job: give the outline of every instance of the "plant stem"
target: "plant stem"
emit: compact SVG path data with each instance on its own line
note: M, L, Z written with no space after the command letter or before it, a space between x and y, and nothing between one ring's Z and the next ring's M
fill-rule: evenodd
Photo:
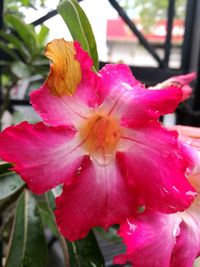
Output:
M65 260L66 267L70 267L69 257L69 253L67 243L65 239L60 233L57 227L57 226L54 215L53 211L48 199L47 194L45 194L45 197L47 204L49 208L49 210L54 220L55 225L56 225L58 236L58 238L61 244L64 256L64 262Z

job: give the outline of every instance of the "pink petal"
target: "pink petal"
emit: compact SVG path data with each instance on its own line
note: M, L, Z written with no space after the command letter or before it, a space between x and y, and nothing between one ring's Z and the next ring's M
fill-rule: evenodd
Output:
M65 126L53 127L47 127L42 123L38 123L34 125L28 124L26 121L16 126L8 128L0 134L0 157L6 161L14 163L13 169L20 174L33 192L40 194L70 179L72 175L79 166L82 160L83 155L79 148L74 137L76 131Z
M85 105L91 108L95 108L99 106L102 102L102 100L99 92L101 92L102 88L101 77L95 73L91 71L86 71L81 74L83 74L81 83L79 84L75 93L75 97L76 99L80 99Z
M182 98L182 102L190 97L192 93L192 89L189 85L195 78L196 80L196 74L195 72L187 74L176 76L170 78L161 83L160 83L153 87L151 87L147 88L153 90L162 89L168 87L173 84L176 86L180 87L182 91L183 95Z
M138 196L138 201L141 205L145 205L152 208L166 213L180 211L188 207L194 199L195 191L186 178L184 174L189 167L193 168L193 163L184 146L178 143L177 138L177 132L170 132L159 126L161 125L157 122L146 124L144 128L138 128L134 130L129 130L124 133L124 136L120 137L124 140L124 151L118 152L118 157L121 164L121 168L130 185Z
M76 53L75 60L76 58L79 62L81 66L81 70L84 71L91 70L93 65L93 61L89 55L88 52L84 51L80 45L76 40L74 43L75 51L76 49Z
M175 86L172 86L166 89L160 90L149 90L145 89L143 85L136 80L133 76L130 70L127 66L121 64L119 65L107 65L99 72L102 76L102 85L104 89L102 92L102 98L106 97L102 105L102 109L108 110L110 115L111 113L121 118L121 122L123 126L133 127L137 125L143 125L149 120L153 120L157 119L162 115L173 112L177 106L180 102L182 97L182 93L181 89Z
M171 87L173 88L169 88L161 90L149 90L138 88L133 88L133 92L127 93L126 98L124 93L124 98L122 97L119 104L121 108L122 115L121 120L122 125L132 127L139 125L143 126L147 121L156 120L162 115L174 112L174 111L180 102L181 101L182 93L180 89L176 87Z
M57 209L55 212L58 225L62 234L67 238L72 241L85 237L90 229L95 226L101 226L106 229L113 224L122 222L126 217L133 213L134 205L134 196L127 186L121 173L116 163L112 162L105 166L91 161L88 158L81 167L79 173L77 173L73 180L73 183L69 183L65 185L61 196L57 198L56 203Z
M200 128L196 127L185 126L179 125L169 126L168 128L173 130L177 130L179 134L179 139L184 142L191 147L197 150L198 151L200 151Z
M200 191L200 128L178 125L174 125L167 128L173 130L177 130L179 134L179 138L180 142L184 145L187 151L190 156L194 166L192 170L192 174L189 179L191 184L196 188L199 193Z
M180 225L180 234L177 239L176 245L174 249L171 261L171 267L192 267L194 263L194 261L200 254L200 195L198 195L193 204L187 211L180 213L180 217L181 217L183 221Z
M176 237L179 233L179 225L181 221L181 217L174 215L166 215L161 213L155 212L146 212L143 214L139 215L134 218L130 218L124 223L120 226L119 235L123 238L127 248L126 254L118 256L114 258L114 264L125 264L127 261L132 263L134 267L169 267L170 265L171 254L176 241Z
M102 89L100 78L100 76L92 70L93 62L87 52L83 50L78 42L74 42L74 46L76 50L76 58L80 63L82 74L82 80L77 89L75 93L75 96L85 102L89 107L93 107L93 108L99 105L101 101L100 98L99 93Z
M106 64L99 72L102 78L102 82L105 90L101 92L103 100L112 90L119 89L120 89L121 86L124 87L124 83L125 84L131 87L142 85L139 81L136 80L132 73L130 69L127 65L123 64Z
M193 72L188 74L171 77L170 79L167 80L171 82L176 82L181 83L179 84L183 86L188 84L190 83L194 80L195 80L197 76L196 72Z
M126 254L117 256L114 261L120 264L126 263L128 261L132 263L134 267L161 267L192 267L196 258L200 255L200 198L199 183L200 175L196 173L194 167L194 172L189 178L189 179L198 191L198 195L188 209L184 211L169 215L149 210L139 214L121 225L119 233L123 238L127 248ZM197 131L195 130L190 132L197 137Z
M123 238L127 248L126 254L115 257L114 262L120 264L126 263L127 261L132 263L134 267L161 267L192 267L196 258L200 255L200 195L198 195L191 207L183 212L169 215L151 211L146 211L142 214L135 215L135 218L131 218L120 226L119 234Z
M41 88L31 93L30 100L33 107L43 120L46 123L53 126L66 125L73 125L77 126L84 120L85 120L88 112L88 108L81 102L71 96L58 96L51 94L46 86L42 86Z
M77 42L75 42L74 46L76 50L76 58L80 64L82 75L82 79L75 92L74 96L62 95L58 95L52 94L48 87L44 84L40 89L33 92L30 97L31 99L31 103L36 112L40 115L43 121L53 126L64 125L79 125L82 119L86 118L87 114L89 111L88 107L96 107L99 103L98 91L100 90L101 86L100 77L96 73L92 71L92 61L88 54L83 50Z

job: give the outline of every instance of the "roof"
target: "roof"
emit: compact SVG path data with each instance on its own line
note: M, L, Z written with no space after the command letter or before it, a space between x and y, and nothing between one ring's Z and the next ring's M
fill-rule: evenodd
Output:
M107 40L110 41L137 41L137 38L123 21L120 17L116 19L109 19L107 22ZM150 42L161 43L165 41L166 32L167 32L166 28L167 20L162 20L156 21L156 22L153 28L153 32L147 33L144 32L142 24L139 20L134 20L135 23L137 27ZM173 24L172 35L172 42L175 43L180 43L183 41L184 33L184 21L179 19L175 19Z

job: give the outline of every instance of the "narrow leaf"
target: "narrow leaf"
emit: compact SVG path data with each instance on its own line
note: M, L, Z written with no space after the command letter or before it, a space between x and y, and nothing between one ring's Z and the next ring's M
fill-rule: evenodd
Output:
M23 181L18 175L13 172L8 172L4 174L1 174L0 177L0 201L13 195L14 194L23 187L25 183Z
M17 33L24 43L24 44L31 54L34 55L37 51L37 45L36 36L34 31L31 25L28 25L21 20L20 18L15 15L10 14L6 14L8 15L5 15L5 20L8 25L12 27L13 30Z
M44 46L45 43L49 33L49 28L44 25L41 25L40 31L39 32L37 36L38 40L38 43L41 45L39 46Z
M101 267L105 266L103 256L101 252L95 236L93 232L94 231L90 231L88 235L83 239L75 242L71 242L66 239L65 241L67 245L68 249L69 257L70 267ZM54 201L55 201L53 193L50 190L47 195L48 200L49 204L49 207L53 210L55 209L55 205Z
M78 267L76 266L85 267L101 267L105 266L103 256L101 252L95 236L92 230L91 230L87 236L83 239L75 242L71 242L67 241L68 246L70 263L70 267Z
M11 70L13 74L17 77L22 79L23 78L29 77L31 74L31 66L28 66L22 62L18 61L17 61L11 64Z
M62 17L66 24L71 34L73 39L79 41L79 42L83 48L85 50L89 53L93 60L95 69L98 70L98 56L95 38L89 21L85 13L76 0L64 0L62 1L61 1L57 8L58 12Z
M24 46L23 42L13 34L11 33L8 34L4 32L3 31L0 35L1 37L2 35L2 38L8 42L7 45L10 48L14 49L20 54L22 58L26 61L30 60L31 56L28 51Z
M0 174L2 174L11 171L8 169L12 168L12 165L9 163L5 162L1 161L3 162L0 162Z
M95 232L104 239L109 241L111 243L116 244L121 243L121 239L122 240L117 233L117 229L113 226L111 226L106 232L103 228L99 227L96 227L95 230L96 230Z
M54 217L53 218L51 211L50 213L49 207L46 201L40 201L38 204L39 211L41 215L42 219L44 225L50 229L52 231L53 235L57 236L58 234L58 232Z
M12 233L10 246L8 255L6 261L5 267L38 267L42 267L46 266L46 262L47 250L42 221L34 197L30 194L28 190L25 190L20 197L16 209L16 214Z
M19 58L17 54L6 46L3 42L0 42L0 53L4 52L2 53L5 53L11 60L15 59L13 60L19 60ZM2 59L2 56L1 57Z

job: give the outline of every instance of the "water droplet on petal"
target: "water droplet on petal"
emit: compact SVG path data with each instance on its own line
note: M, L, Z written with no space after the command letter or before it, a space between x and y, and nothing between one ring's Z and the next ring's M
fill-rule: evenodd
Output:
M190 139L186 140L186 143L189 145L193 144L192 143L192 141L193 140Z
M137 228L137 226L132 223L127 219L127 222L129 226L129 232L128 230L127 234L130 235L135 232L135 231Z
M197 193L192 191L188 191L187 190L186 195L194 197L198 194Z
M172 187L176 192L180 194L180 191L175 187L177 186L172 186Z
M124 82L122 82L123 87L127 90L133 90L133 88L128 84Z
M177 209L177 208L171 205L168 206L171 208L171 209L176 211Z
M164 186L163 189L166 193L170 193L169 192Z
M81 172L82 168L81 166L77 169L76 174L76 176L79 176Z

